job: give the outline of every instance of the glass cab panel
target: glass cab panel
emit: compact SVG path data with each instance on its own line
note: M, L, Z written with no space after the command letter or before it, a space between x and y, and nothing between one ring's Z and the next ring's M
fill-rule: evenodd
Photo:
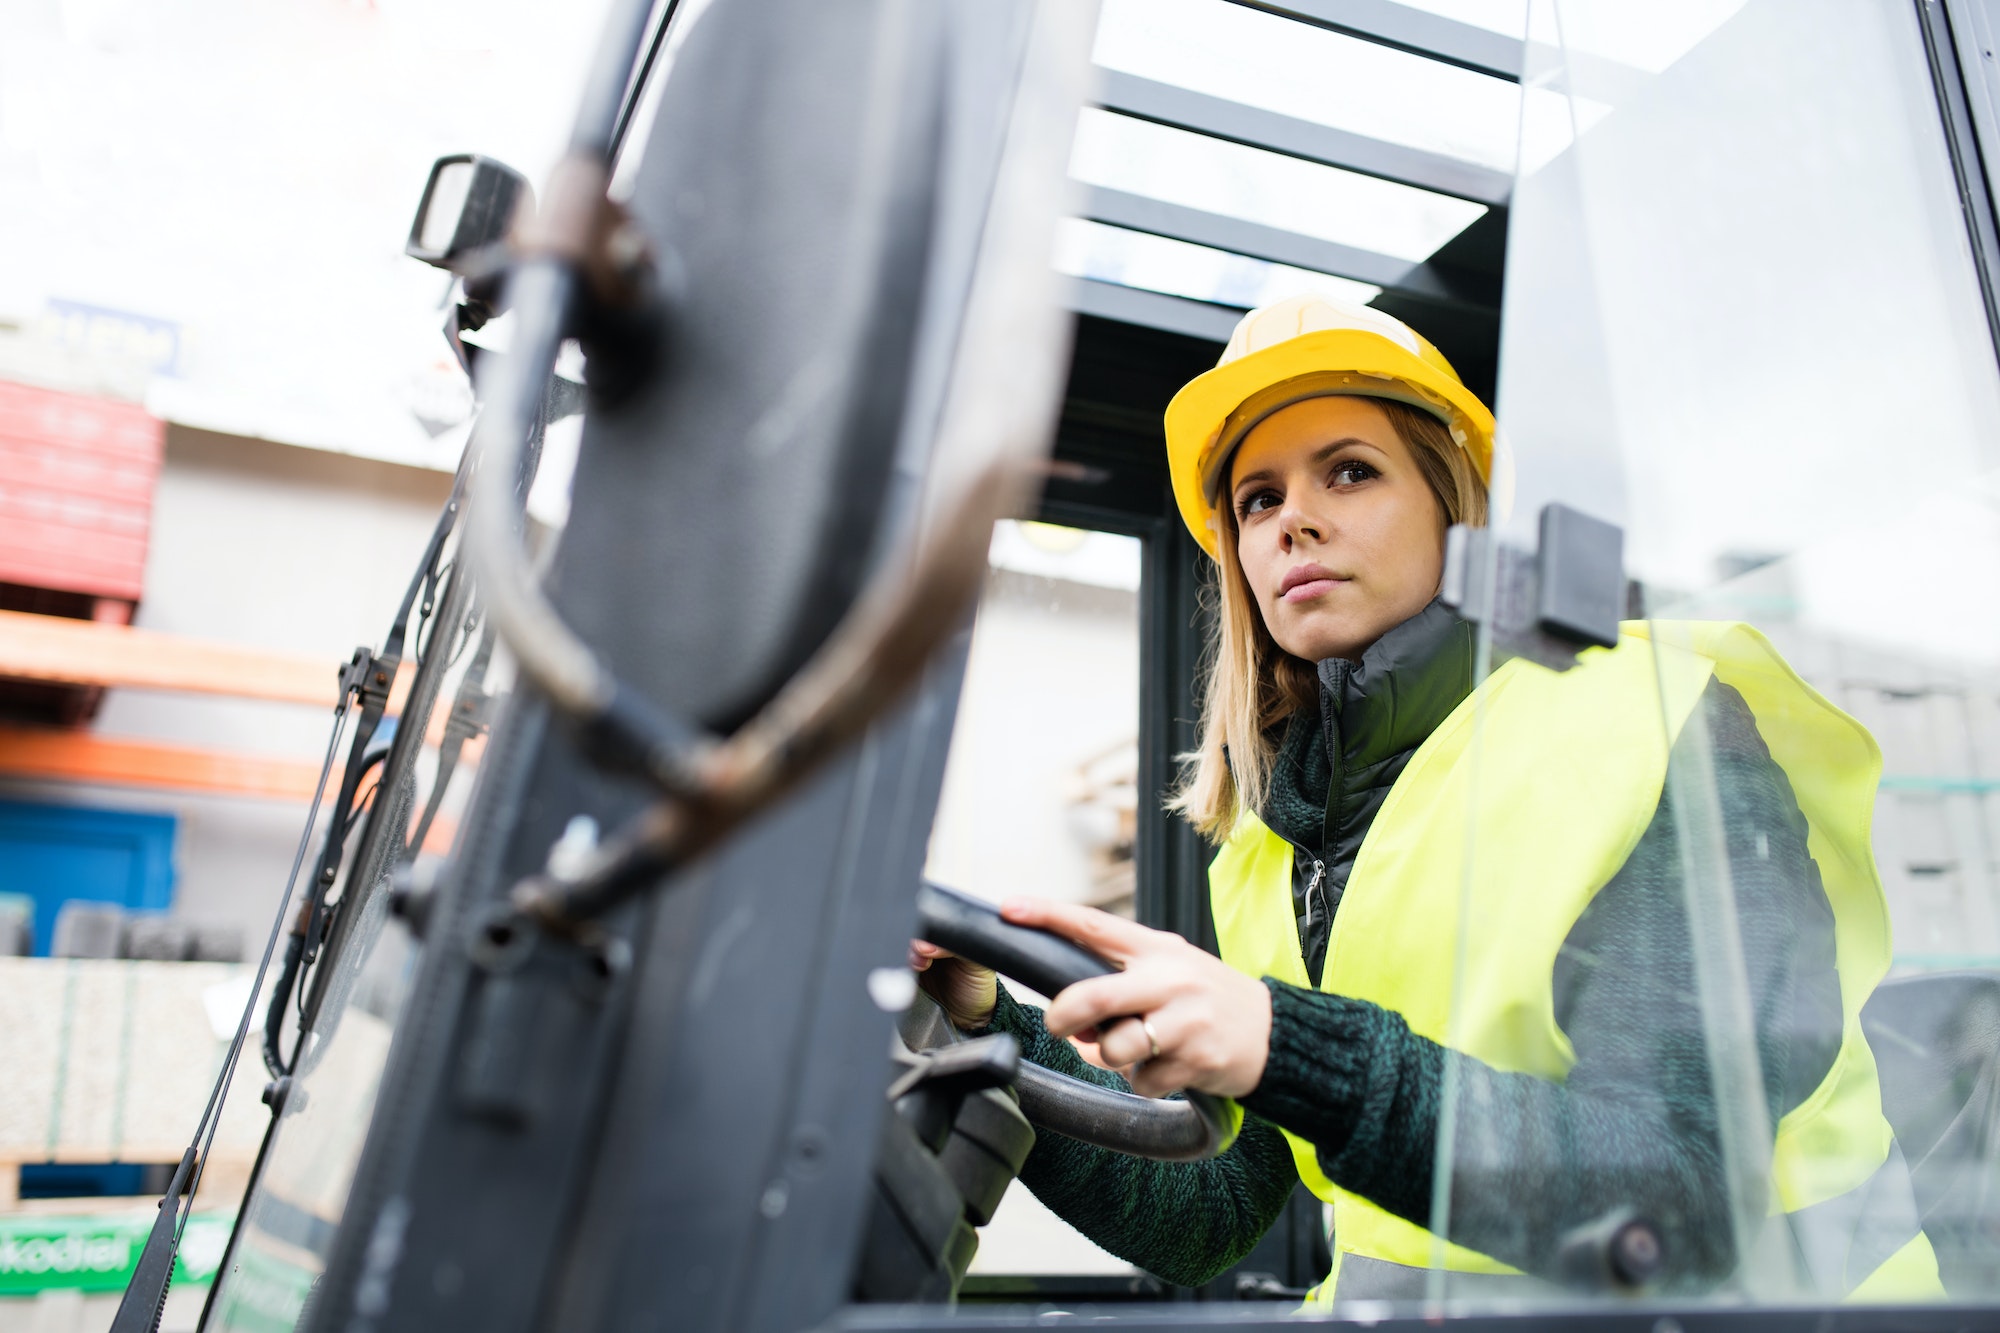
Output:
M1092 905L1130 917L1135 905L1138 775L1141 543L1136 537L1047 523L1008 520L996 525L984 590L979 602L926 869L926 878L996 902L1024 891ZM1148 1281L1131 1264L1100 1249L1018 1184L1007 1191L981 1238L962 1292L967 1300L1004 1299L1025 1287L1047 1288L1050 1279L1102 1279L1107 1290ZM1024 999L1047 1002L1015 986Z
M928 877L993 901L1027 890L1132 916L1135 890L1141 546L1138 538L1047 523L1009 520L996 525L927 864Z
M1564 100L1566 117L1526 117L1511 233L1497 416L1512 462L1495 477L1500 535L1530 547L1542 505L1556 500L1623 525L1632 614L1616 650L1590 649L1562 674L1514 657L1504 637L1482 629L1491 672L1465 707L1453 782L1438 781L1452 885L1427 889L1456 927L1450 961L1401 980L1416 1033L1447 1046L1428 1232L1378 1209L1336 1206L1337 1300L1402 1299L1462 1305L1622 1302L1639 1293L1677 1301L1906 1303L1994 1298L2000 1208L1994 1164L2000 824L2000 387L1994 342L1915 6L1722 0L1642 21L1627 6L1595 0L1536 0L1524 82Z

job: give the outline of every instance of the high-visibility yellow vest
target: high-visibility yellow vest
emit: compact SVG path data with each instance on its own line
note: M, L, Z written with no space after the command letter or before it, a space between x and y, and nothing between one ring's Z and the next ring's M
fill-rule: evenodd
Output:
M1589 902L1622 866L1657 813L1671 748L1712 676L1740 691L1797 798L1834 916L1845 1037L1825 1081L1777 1124L1772 1159L1772 1211L1788 1214L1817 1285L1859 1299L1940 1296L1933 1252L1918 1226L1907 1173L1882 1110L1874 1060L1858 1023L1861 1007L1890 964L1890 924L1868 837L1881 756L1868 732L1805 684L1760 634L1743 624L1631 622L1615 650L1591 649L1566 673L1511 660L1454 711L1412 755L1365 836L1331 927L1321 989L1397 1011L1414 1032L1500 1069L1562 1082L1576 1058L1555 1017L1552 979L1558 951ZM1211 903L1223 959L1242 971L1309 987L1293 914L1291 844L1247 813L1210 866ZM1327 1180L1312 1144L1288 1133L1301 1179L1334 1209L1334 1270L1315 1298L1422 1295L1422 1271L1433 1265L1433 1235ZM1461 1274L1518 1272L1483 1253L1446 1244L1442 1266ZM1455 1028L1450 1020L1456 971L1463 1000Z

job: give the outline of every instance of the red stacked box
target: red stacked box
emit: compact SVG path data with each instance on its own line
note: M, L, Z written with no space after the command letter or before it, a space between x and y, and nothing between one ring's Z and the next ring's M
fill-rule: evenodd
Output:
M91 398L0 381L0 582L137 602L143 589L151 510L164 447L164 424L133 404Z

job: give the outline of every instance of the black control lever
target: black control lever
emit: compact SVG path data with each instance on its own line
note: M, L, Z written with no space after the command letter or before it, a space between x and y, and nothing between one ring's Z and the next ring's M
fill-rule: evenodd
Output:
M1182 1100L1151 1099L1083 1082L1023 1061L1015 1087L1024 1113L1033 1124L1101 1147L1160 1160L1199 1160L1219 1154L1233 1142L1241 1118L1227 1100L1189 1089ZM1052 997L1071 984L1116 971L1108 962L1073 942L1038 929L1006 922L992 904L926 881L918 892L920 937Z
M1020 1064L1018 1043L1012 1036L1002 1033L912 1054L908 1068L889 1087L886 1096L933 1154L942 1151L964 1098L986 1088L1012 1086Z
M924 1086L962 1093L1012 1084L1016 1075L1019 1058L1019 1046L1010 1035L996 1035L920 1053L913 1064L890 1085L886 1095L892 1102Z

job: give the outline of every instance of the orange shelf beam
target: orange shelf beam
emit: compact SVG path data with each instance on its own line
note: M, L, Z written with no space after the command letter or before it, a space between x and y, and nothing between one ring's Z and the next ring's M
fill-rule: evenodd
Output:
M0 610L0 677L79 685L209 694L330 708L334 702L339 664L322 659L137 629L113 624ZM0 725L0 777L154 788L302 802L310 799L319 768L315 762L102 736L90 732ZM441 738L451 700L447 694L432 715L425 739L434 747ZM399 713L414 673L405 661L392 692L389 713ZM469 769L479 761L483 737L469 742L460 762Z
M316 657L211 641L112 624L0 610L0 676L75 685L198 693L330 707L334 702L340 663ZM390 706L395 711L407 687L411 669L406 661Z
M318 763L141 741L105 738L88 732L0 726L0 777L142 787L257 797L297 802L310 801L319 770Z
M0 778L69 782L252 797L303 803L310 800L318 774L318 763L135 740L110 738L87 732L56 729L0 726ZM468 741L459 759L460 772L475 770L483 754L484 736ZM425 850L435 850L441 830L434 828ZM329 800L339 780L338 768L329 776ZM442 832L448 843L449 821L441 818Z

